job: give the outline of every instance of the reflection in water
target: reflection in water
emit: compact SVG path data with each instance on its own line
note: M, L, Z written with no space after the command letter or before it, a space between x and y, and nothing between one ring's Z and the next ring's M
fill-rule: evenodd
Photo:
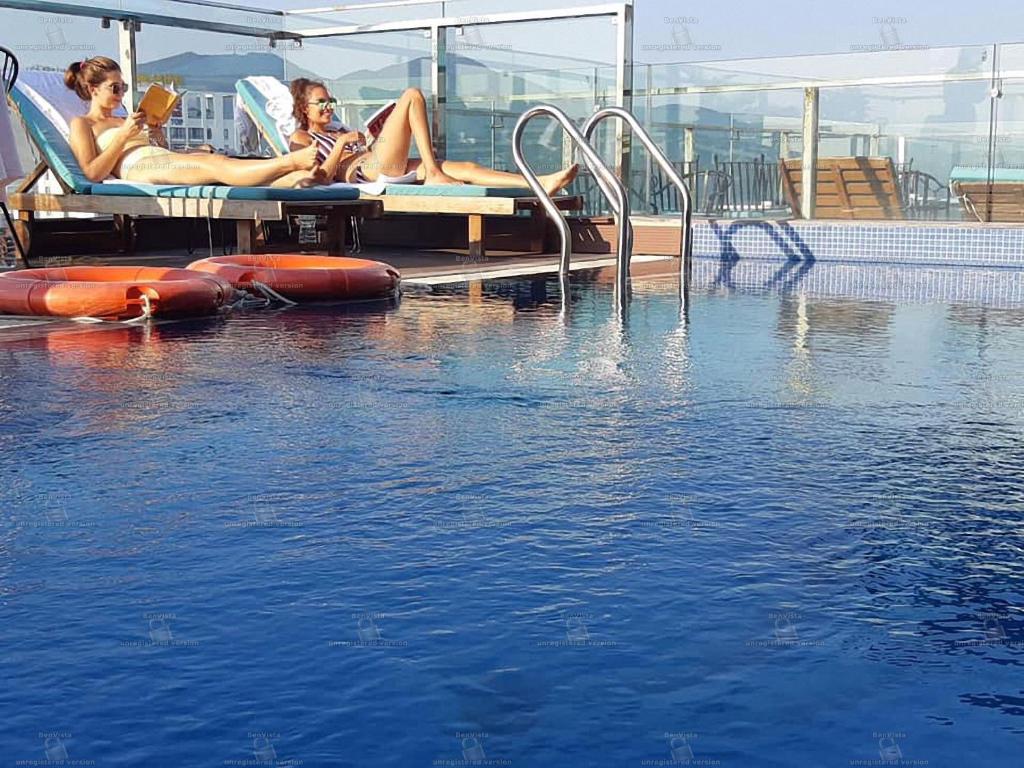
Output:
M787 383L791 391L796 397L794 402L803 402L815 393L811 378L812 364L808 340L810 325L807 308L807 297L801 293L796 298L796 313L790 360L787 365ZM780 302L780 308L785 312L786 302Z
M945 754L975 754L979 765L1015 765L1021 724L1017 678L1024 621L1019 605L1024 412L1008 399L1024 372L1024 329L990 310L969 297L979 284L943 283L957 300L913 302L884 292L912 284L862 282L848 296L827 287L849 273L807 270L795 284L770 286L777 264L762 272L736 264L730 289L696 276L688 322L680 322L677 278L638 281L627 322L613 316L610 287L573 278L572 307L563 317L557 279L418 288L392 307L309 307L155 326L49 333L0 345L0 451L0 560L4 694L0 701L6 755L37 761L41 723L73 723L75 759L184 765L247 759L253 732L279 734L277 754L305 762L401 766L459 757L464 747L510 763L632 765L669 758L663 733L690 733L697 758L736 764L844 764L877 759L877 732L897 733L904 757L938 765ZM155 646L148 633L155 614L181 646ZM97 678L105 681L104 696L81 698Z

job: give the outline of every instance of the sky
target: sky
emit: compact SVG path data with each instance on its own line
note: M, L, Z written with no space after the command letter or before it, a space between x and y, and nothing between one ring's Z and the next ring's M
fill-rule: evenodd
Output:
M935 46L1024 41L1024 4L1018 0L990 0L979 7L961 0L869 0L811 3L806 0L773 0L769 2L687 3L676 0L635 0L635 57L638 62L656 63L783 56L817 53L843 53L880 47L914 49ZM516 29L488 27L472 32L465 45L478 48L479 58L509 59L524 67L586 66L588 62L611 64L614 54L611 25L597 19L553 24L534 24ZM100 30L98 20L54 16L40 24L40 14L0 8L1 42L14 48L27 64L61 64L67 59L115 50L116 36L112 30ZM139 37L140 59L144 61L190 50L206 53L243 52L249 41L226 42L221 36L145 27ZM366 66L372 68L401 59L403 47L413 53L429 51L426 41L414 33L376 38L395 50L389 55L367 49L345 57L341 51L313 48L303 54L311 60L329 55L338 71L324 74L335 76ZM447 15L460 15L589 4L583 0L448 0ZM334 18L338 21L374 21L439 15L439 3L408 8L338 13ZM252 8L295 9L317 4L316 0L252 0ZM149 10L162 4L159 0L105 0L112 5L136 3ZM104 0L64 0L73 3L100 5Z

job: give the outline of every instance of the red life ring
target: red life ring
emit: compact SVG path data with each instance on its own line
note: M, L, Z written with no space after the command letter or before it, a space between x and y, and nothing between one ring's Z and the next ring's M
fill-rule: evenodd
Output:
M213 314L233 298L235 290L230 283L214 275L205 275L183 269L129 266L70 266L66 267L18 270L0 274L0 313L68 317L93 317L106 319L125 320L147 315L167 317L183 317Z
M236 288L255 292L254 283L261 283L291 301L332 301L377 299L393 295L400 286L400 274L393 267L381 262L363 259L296 254L240 254L203 259L190 264L188 268L218 275L228 280Z

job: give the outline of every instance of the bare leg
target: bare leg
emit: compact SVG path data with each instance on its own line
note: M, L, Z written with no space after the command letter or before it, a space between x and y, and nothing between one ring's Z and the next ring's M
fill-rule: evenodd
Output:
M316 171L293 171L271 182L269 186L281 188L304 188L313 186L330 184L332 182L324 175Z
M372 145L371 152L372 157L363 164L363 172L374 182L381 173L391 176L400 176L408 171L410 143L414 140L421 159L420 166L426 183L451 184L460 182L444 173L433 151L424 97L420 89L410 88L403 92L394 110L385 123L380 134Z
M526 180L522 175L487 168L471 162L451 161L443 161L441 166L444 173L463 182L476 185L498 187L529 187ZM550 195L571 184L578 174L578 165L574 165L558 172L538 177L541 184Z
M145 158L131 165L123 177L127 180L152 183L189 184L211 184L220 183L236 186L258 186L268 184L294 171L305 171L308 176L316 161L316 144L302 150L275 158L256 160L235 159L220 155L168 153Z

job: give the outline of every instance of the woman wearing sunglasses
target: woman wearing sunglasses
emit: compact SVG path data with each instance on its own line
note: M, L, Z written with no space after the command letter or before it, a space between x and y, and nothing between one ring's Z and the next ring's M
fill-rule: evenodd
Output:
M420 89L410 88L404 91L373 144L368 148L363 134L357 131L337 131L330 128L337 102L321 82L300 78L293 81L290 86L297 129L289 139L293 153L317 146L318 160L327 178L350 183L385 182L389 183L468 184L496 187L528 187L527 181L521 175L490 169L471 162L438 160L433 152L424 97ZM574 165L559 172L540 177L541 183L550 195L569 185L577 175L578 166ZM410 159L409 152L414 140L421 159Z
M65 85L90 105L84 116L74 118L70 125L70 143L73 152L87 178L97 183L111 175L125 180L150 183L211 184L220 183L235 186L305 186L323 182L324 176L313 171L316 165L315 148L274 159L247 160L206 153L182 153L169 150L161 126L147 125L145 114L140 111L123 118L114 116L113 112L120 107L126 88L119 65L108 57L95 57L69 65L65 73Z

